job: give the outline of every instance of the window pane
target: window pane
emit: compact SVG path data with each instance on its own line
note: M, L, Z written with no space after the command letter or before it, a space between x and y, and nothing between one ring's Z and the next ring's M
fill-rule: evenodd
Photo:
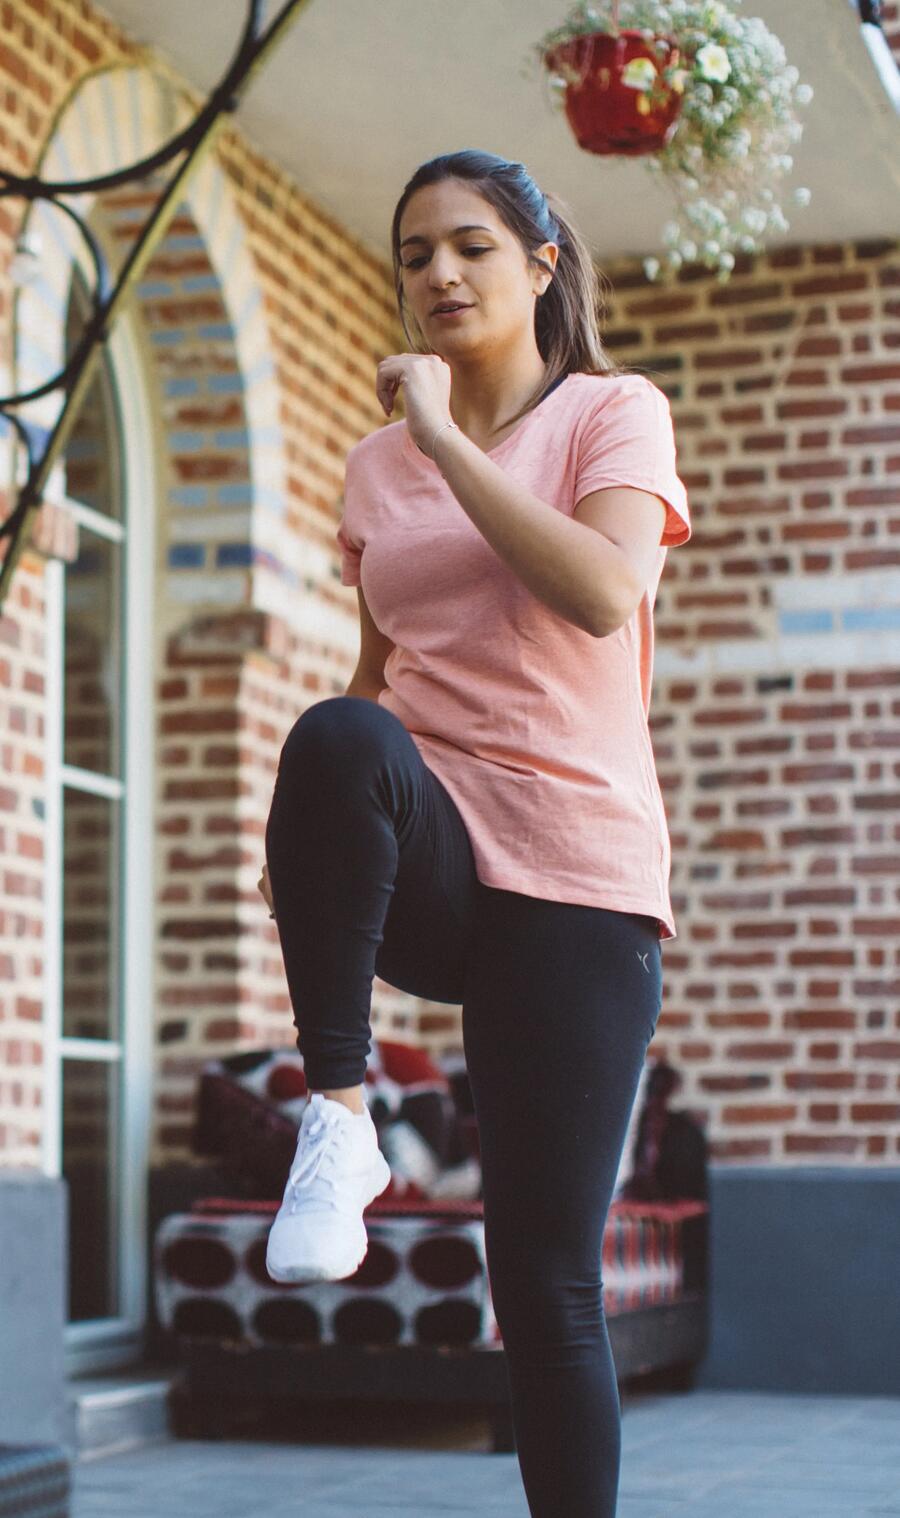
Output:
M64 762L117 778L121 776L121 598L121 545L80 526L78 559L66 568L65 579Z
M79 408L64 451L65 491L67 496L117 520L121 518L121 456L118 444L119 422L107 356L104 350ZM76 272L72 284L66 327L67 356L71 354L81 335L92 310L83 277Z
M63 1036L120 1039L120 984L119 977L120 923L120 802L63 786L63 969L62 974Z
M83 1060L71 1057L63 1059L62 1086L63 1173L68 1185L69 1239L69 1322L119 1315L120 1289L117 1255L119 1233L117 1156L120 1152L119 1136L121 1071L118 1061Z

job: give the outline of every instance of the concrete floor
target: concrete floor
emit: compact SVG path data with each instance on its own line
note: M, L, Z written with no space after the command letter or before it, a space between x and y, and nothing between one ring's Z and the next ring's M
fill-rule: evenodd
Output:
M78 1462L73 1470L72 1518L308 1518L433 1518L529 1518L515 1455L489 1453L488 1424L478 1416L423 1406L367 1406L356 1403L351 1414L326 1407L311 1409L302 1433L250 1425L224 1441L173 1440ZM900 1518L900 1399L709 1391L623 1393L622 1458L617 1518Z

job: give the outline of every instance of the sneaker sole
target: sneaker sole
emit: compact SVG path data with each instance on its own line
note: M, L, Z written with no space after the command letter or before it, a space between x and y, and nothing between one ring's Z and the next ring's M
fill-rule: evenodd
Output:
M285 1284L296 1284L343 1280L354 1275L368 1252L368 1237L366 1236L363 1248L356 1258L345 1266L336 1265L316 1267L300 1263L294 1266L272 1268L267 1253L266 1268L271 1278L277 1282ZM391 1170L383 1154L379 1151L380 1164L377 1168L378 1182L365 1203L364 1208L386 1189L391 1179Z

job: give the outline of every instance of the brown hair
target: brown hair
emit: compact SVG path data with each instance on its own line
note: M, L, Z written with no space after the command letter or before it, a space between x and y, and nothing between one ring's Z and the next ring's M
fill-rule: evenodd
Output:
M535 341L548 370L540 388L504 426L527 414L556 380L571 372L616 375L625 371L604 350L599 330L611 284L595 264L587 244L556 196L547 196L537 186L522 163L479 150L467 149L435 157L420 165L406 185L396 206L391 225L391 244L396 297L402 327L413 352L433 352L416 321L413 335L407 326L399 242L401 215L413 192L423 187L452 177L468 182L490 203L521 244L529 261L549 270L549 265L535 253L546 242L557 243L559 250L553 278L535 305Z

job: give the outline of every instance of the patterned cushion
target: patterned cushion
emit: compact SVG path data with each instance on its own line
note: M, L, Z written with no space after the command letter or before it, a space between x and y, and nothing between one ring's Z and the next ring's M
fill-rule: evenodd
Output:
M365 1097L393 1175L385 1198L476 1197L481 1193L480 1164L472 1143L472 1128L458 1108L459 1071L454 1067L454 1080L424 1051L402 1042L372 1039L365 1075ZM238 1195L280 1199L295 1150L297 1134L308 1097L302 1054L295 1049L280 1047L249 1050L208 1060L201 1069L194 1143L194 1152L219 1158L226 1176Z
M159 1226L154 1239L154 1279L159 1322L177 1337L222 1340L250 1345L340 1343L371 1345L414 1344L492 1348L503 1345L493 1312L486 1262L481 1202L387 1202L382 1196L365 1211L369 1250L356 1273L342 1281L284 1285L271 1280L265 1266L266 1242L278 1202L243 1202L230 1198L204 1198L189 1213L169 1215ZM602 1246L604 1308L609 1314L676 1299L684 1292L685 1230L707 1212L706 1203L612 1203Z

